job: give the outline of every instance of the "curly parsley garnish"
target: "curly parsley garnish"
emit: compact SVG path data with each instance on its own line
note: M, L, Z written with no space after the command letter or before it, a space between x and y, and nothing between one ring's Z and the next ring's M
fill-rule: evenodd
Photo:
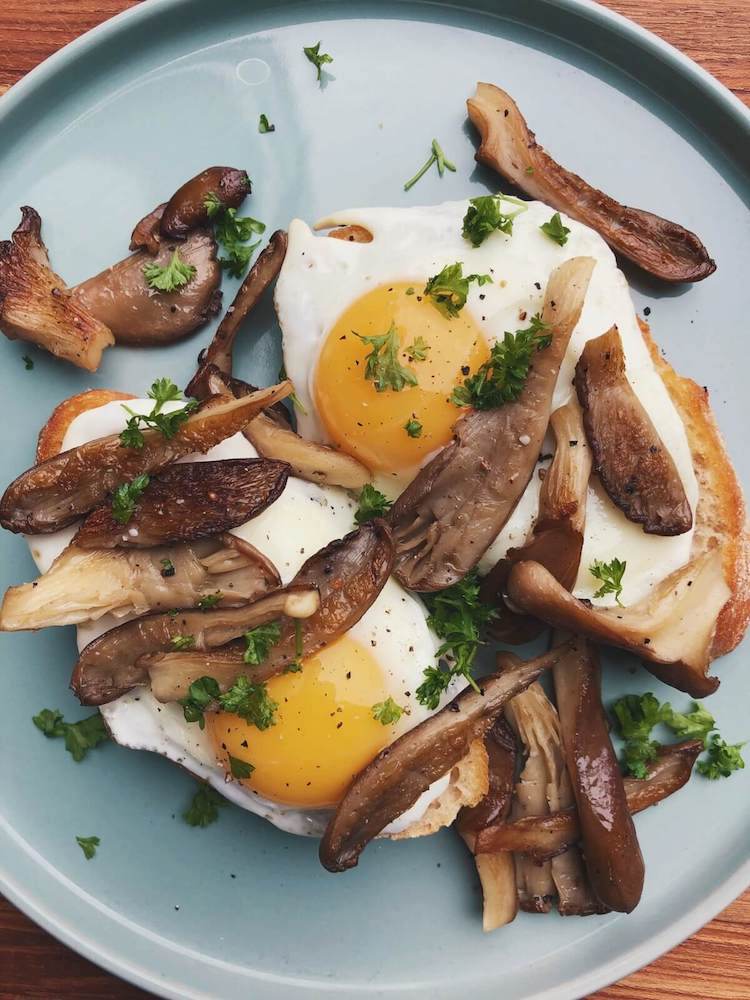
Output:
M492 409L517 399L525 386L534 353L549 346L551 342L551 335L546 332L548 328L538 315L533 315L529 328L505 333L504 338L493 345L489 359L480 366L476 373L464 379L463 384L453 390L451 401L458 406L471 406L480 410Z
M77 763L82 761L90 750L109 739L109 733L104 724L102 717L98 712L75 723L67 723L59 710L44 709L32 718L34 724L47 738L63 737L66 749Z
M264 134L274 132L276 128L275 124L270 123L265 113L261 113L259 117L259 122L258 129L259 133Z
M429 344L425 341L423 337L418 336L411 344L407 346L406 351L410 361L422 361L426 360L428 353L431 349Z
M188 690L188 697L180 702L186 722L197 722L201 730L205 727L204 713L214 702L220 709L236 714L259 729L264 730L275 724L275 714L278 704L269 697L265 682L252 683L244 675L240 675L225 693L221 693L219 685L215 678L208 676L203 676L192 683Z
M557 212L553 214L550 220L539 227L542 232L561 247L566 245L571 230L563 224L560 214Z
M729 777L735 770L742 769L745 765L740 752L744 744L729 745L716 733L716 722L711 713L699 702L694 702L691 710L686 713L676 712L669 703L660 703L652 693L641 695L628 695L618 700L612 707L618 733L625 742L621 762L626 773L642 780L648 776L648 765L657 757L662 744L651 738L652 731L658 724L664 724L677 736L683 739L697 739L702 740L709 757L697 763L698 772L708 778Z
M30 371L34 369L34 361L29 355L25 355L21 357L26 370Z
M370 484L366 484L360 492L357 511L355 512L354 519L357 524L361 525L377 517L385 517L393 503L385 495Z
M168 293L176 291L186 285L196 274L196 267L184 261L176 248L168 264L161 266L155 262L146 263L142 269L144 276L149 287L155 290Z
M390 327L386 334L370 336L361 335L352 331L362 342L372 347L372 351L366 356L365 379L373 382L377 393L389 390L400 392L407 386L414 386L418 384L416 375L412 369L401 364L399 360L400 345L398 333L395 325L392 321Z
M479 690L471 672L473 663L480 645L482 628L495 616L496 612L482 603L479 597L480 586L477 572L473 571L456 584L426 599L430 613L428 624L443 641L436 654L438 658L446 658L446 664L427 667L424 671L424 680L416 692L419 702L432 710L436 709L443 694L456 676L462 676L475 690Z
M76 842L81 848L86 859L86 860L90 860L95 856L97 848L100 844L100 838L97 836L82 837L84 836L76 836Z
M237 779L248 779L256 768L249 762L228 754L231 776Z
M322 77L322 69L324 65L329 64L333 62L333 57L329 54L320 52L321 40L313 46L303 47L303 51L308 61L316 67L317 73L317 81L320 82Z
M170 642L172 650L177 651L186 651L195 649L196 643L195 637L192 635L176 635L171 638Z
M421 437L423 426L416 418L413 417L408 420L404 426L404 428L408 436L412 438L417 438Z
M197 400L187 399L183 407L166 413L162 412L164 405L169 402L183 400L182 392L169 378L156 379L147 393L149 397L154 400L154 406L149 414L137 414L125 404L121 404L126 412L130 415L125 428L119 436L121 446L141 450L146 443L141 428L152 428L158 430L166 439L172 439L191 414L199 405Z
M123 525L130 521L135 511L139 498L150 482L150 478L146 473L138 476L128 483L122 483L113 491L111 510L113 519Z
M244 635L246 646L243 658L245 663L253 665L258 665L266 659L272 647L279 642L281 635L281 629L278 622L269 622L258 626L248 631Z
M601 598L609 594L613 594L618 605L623 606L620 599L623 588L622 580L627 566L627 562L614 558L608 564L596 559L588 570L594 578L600 581L602 585L594 594L594 598Z
M445 169L455 173L456 169L455 164L448 160L445 155L437 140L433 139L431 145L431 155L425 163L413 177L404 184L404 191L410 190L432 166L433 164L437 165L438 172L440 177L444 176Z
M512 236L514 218L529 209L527 203L515 197L502 195L487 195L470 199L469 207L463 219L462 236L478 248L490 234L499 231ZM516 207L505 210L505 204Z
M395 702L390 695L385 701L373 705L371 711L373 719L383 725L390 725L398 722L403 714L406 710Z
M213 222L216 239L222 246L227 256L218 258L219 264L235 278L241 278L246 270L252 255L261 242L247 243L254 234L261 235L265 230L265 224L250 217L238 217L236 209L227 207L215 193L209 192L204 202L209 217Z
M194 795L189 807L183 814L183 818L190 826L203 828L209 826L218 819L218 809L227 805L227 801L209 785L202 785Z
M434 305L447 317L456 317L467 302L470 282L476 282L480 286L491 283L492 279L489 275L470 274L464 277L461 261L450 265L446 265L438 274L431 277L425 286L423 294L432 298Z

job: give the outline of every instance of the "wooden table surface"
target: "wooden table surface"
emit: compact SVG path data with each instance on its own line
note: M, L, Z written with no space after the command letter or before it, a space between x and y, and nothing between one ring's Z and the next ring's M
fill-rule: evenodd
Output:
M594 996L590 1000L750 1000L750 891L691 939L639 972ZM149 995L112 977L81 958L32 923L15 908L0 897L0 1000L140 1000ZM750 106L750 0L606 0L606 5L654 31L700 63ZM12 84L54 51L103 20L135 4L141 0L0 0L0 89Z

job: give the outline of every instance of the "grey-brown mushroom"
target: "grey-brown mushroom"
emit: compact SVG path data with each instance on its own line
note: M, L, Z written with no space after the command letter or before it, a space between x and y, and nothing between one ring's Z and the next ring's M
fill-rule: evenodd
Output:
M478 83L475 95L467 101L469 117L480 133L481 143L476 155L478 161L494 169L524 192L598 231L612 248L648 272L667 282L692 282L701 280L715 271L716 266L698 236L681 226L649 212L624 206L557 163L538 143L515 102L505 91L491 84Z
M603 486L610 498L629 520L642 525L645 532L665 536L679 535L691 529L693 522L691 509L676 465L626 375L624 350L618 330L616 325L600 336L587 342L576 365L574 382L583 412L583 423L593 455L594 466Z
M405 586L416 591L433 591L449 587L473 568L512 514L533 473L548 424L552 397L562 359L581 312L594 263L592 258L572 258L554 270L547 284L542 317L552 341L536 354L521 394L515 401L490 410L474 410L461 417L454 429L454 440L428 462L395 503L389 515L397 548L396 575Z
M10 339L19 339L33 343L62 359L88 371L97 371L103 351L114 343L113 331L72 294L65 283L51 268L46 247L41 238L41 217L32 207L24 206L21 210L22 219L11 240L0 242L0 330Z
M220 402L190 415L170 439L157 430L143 430L143 444L141 448L123 447L118 434L103 437L64 452L33 467L11 483L0 501L0 525L12 531L36 534L53 532L70 524L102 503L123 482L129 482L141 474L157 472L185 455L206 451L226 438L238 432L265 407L285 397L291 390L290 382L284 382L239 399Z
M237 208L251 191L251 183L246 171L235 168L220 166L214 166L204 170L183 184L172 196L165 206L160 225L161 232L165 237L184 238L193 230L206 225L209 220L206 199L211 194L215 195L226 208Z

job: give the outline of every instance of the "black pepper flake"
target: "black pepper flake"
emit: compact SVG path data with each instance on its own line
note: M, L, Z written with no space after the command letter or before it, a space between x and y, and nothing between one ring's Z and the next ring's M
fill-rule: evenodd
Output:
M537 290L541 290L541 286L540 282L534 282L534 286Z
M649 645L651 643L651 639L647 637L643 640L645 645Z
M351 679L351 671L347 671L346 675L346 679L348 680Z
M479 295L479 299L482 300L483 300L486 298L486 294L484 293L480 293Z
M570 447L574 447L577 446L578 442L577 438L576 440L569 440L569 445Z
M343 721L341 721L337 723L336 728L337 730L343 727Z
M651 308L649 306L645 306L643 312L646 317L650 316L651 312Z
M470 372L470 366L466 365L461 367L461 371L464 376L468 376Z

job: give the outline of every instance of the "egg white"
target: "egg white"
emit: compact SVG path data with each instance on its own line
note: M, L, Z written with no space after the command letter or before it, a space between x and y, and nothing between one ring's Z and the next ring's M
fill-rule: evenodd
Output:
M320 836L330 815L330 810L292 807L275 803L232 780L218 763L210 737L195 724L187 723L179 705L159 703L146 688L139 688L100 708L114 739L123 746L160 753L210 783L225 797L290 833ZM426 610L421 602L391 578L361 620L346 634L366 649L378 661L390 695L409 712L387 729L392 741L433 713L417 702L415 693L425 667L434 662L439 642L428 626ZM258 517L234 529L234 533L255 546L275 563L284 584L288 583L307 559L322 547L352 530L357 505L344 489L320 486L290 477L282 495ZM78 415L69 425L61 450L66 450L101 436L120 432L128 416L116 400ZM66 546L77 529L75 525L54 534L28 537L31 553L43 573ZM204 454L185 457L181 461L202 461L257 457L257 452L242 434L237 434ZM434 783L408 812L399 817L385 832L397 832L419 818L447 785L447 776ZM109 615L76 628L79 651L98 636L126 620ZM150 412L153 400L139 399L126 403L134 412ZM444 697L443 704L463 686L456 681ZM181 406L177 403L165 406L165 411Z
M285 367L306 412L298 415L300 433L312 440L326 441L324 427L316 412L313 391L318 357L326 336L343 312L367 292L389 282L409 282L418 288L446 265L462 260L465 273L489 273L493 284L471 286L466 306L490 345L509 331L525 327L530 316L542 309L545 286L553 269L574 256L589 256L597 260L582 314L571 340L554 390L553 409L565 404L573 394L573 369L585 343L617 323L624 346L627 376L675 461L694 514L697 506L698 488L684 426L653 363L638 326L627 283L605 241L592 229L564 216L564 224L571 230L565 247L560 247L538 228L552 216L552 209L540 202L528 202L528 209L515 219L511 236L495 231L476 249L460 235L468 200L427 207L354 209L334 213L316 223L317 230L344 225L362 225L374 236L371 243L357 243L317 236L305 222L295 219L289 227L289 247L276 287L275 302L283 337ZM584 547L574 595L590 599L600 584L587 571L594 558L608 562L614 557L627 559L622 599L625 604L635 603L663 578L689 560L693 531L672 538L648 535L616 509L593 476L589 490ZM535 473L516 510L479 565L484 573L512 546L522 544L532 527L538 506L539 478ZM614 596L598 602L614 605ZM387 492L387 481L377 485Z

